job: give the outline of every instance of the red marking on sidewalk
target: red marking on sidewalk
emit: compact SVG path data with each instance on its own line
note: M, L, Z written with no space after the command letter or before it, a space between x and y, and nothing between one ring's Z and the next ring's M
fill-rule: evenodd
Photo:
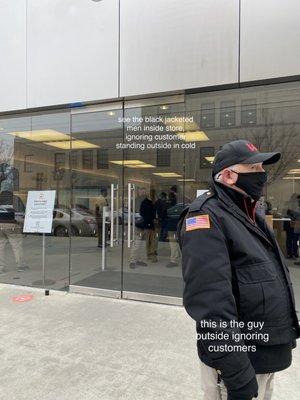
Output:
M25 295L13 296L12 299L14 302L24 302L31 301L33 297L33 294L27 294L29 295Z

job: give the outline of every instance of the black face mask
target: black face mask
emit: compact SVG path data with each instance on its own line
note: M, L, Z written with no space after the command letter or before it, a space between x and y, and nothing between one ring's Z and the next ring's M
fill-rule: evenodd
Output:
M267 176L266 172L263 171L259 172L249 172L245 173L239 172L239 173L233 170L232 171L238 174L238 178L235 184L238 187L246 192L252 199L256 201L261 197L263 192L263 188L267 180Z

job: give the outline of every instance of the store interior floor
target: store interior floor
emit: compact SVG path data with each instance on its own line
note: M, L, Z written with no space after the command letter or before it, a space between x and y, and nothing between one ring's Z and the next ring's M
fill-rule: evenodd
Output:
M46 288L68 291L69 284L77 286L128 291L133 292L155 294L176 297L182 297L183 287L181 265L181 260L178 260L177 265L171 268L166 267L169 261L169 243L159 242L158 247L159 251L156 264L146 259L145 250L142 259L147 263L147 267L137 266L134 270L129 267L130 252L125 245L123 255L120 247L106 248L106 267L102 271L102 249L97 247L97 238L76 237L71 249L71 260L69 260L69 238L63 238L47 236L46 241L45 273L46 283ZM17 270L14 257L8 245L6 249L7 267L5 272L0 273L0 282L33 287L43 287L42 252L42 236L28 236L24 238L24 259L28 269L21 271ZM300 312L300 265L295 265L300 259L287 259L296 295L297 306Z
M200 387L201 378L195 343L194 323L181 306L172 306L75 294L62 291L50 291L50 296L45 296L44 290L11 285L0 284L1 316L0 333L2 338L0 348L1 359L0 368L0 399L21 400L130 400L204 400ZM294 350L293 365L287 370L276 374L274 400L295 400L299 398L298 385L300 378L300 346ZM27 299L19 295L32 295L29 301L16 301Z

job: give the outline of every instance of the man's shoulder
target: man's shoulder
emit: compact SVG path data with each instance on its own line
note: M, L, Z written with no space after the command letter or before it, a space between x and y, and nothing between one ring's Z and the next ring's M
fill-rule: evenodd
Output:
M177 225L182 225L184 219L192 215L204 213L214 214L214 211L216 203L213 205L216 200L217 202L217 199L216 194L212 191L207 191L199 196L195 199L194 199L192 203L183 209L179 218L179 224Z
M213 204L217 199L216 193L210 190L206 192L197 197L190 205L187 210L189 213L194 212L199 212L202 210L207 208L207 206Z

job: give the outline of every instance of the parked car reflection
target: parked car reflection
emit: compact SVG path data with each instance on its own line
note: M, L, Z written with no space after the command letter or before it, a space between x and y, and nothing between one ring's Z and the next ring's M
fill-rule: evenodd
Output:
M69 229L72 236L95 236L97 228L96 223L95 217L88 211L80 210L75 208L71 210L71 225L70 222L70 211L67 209L59 208L55 208L54 211L53 220L52 231L54 235L62 237L69 236Z

